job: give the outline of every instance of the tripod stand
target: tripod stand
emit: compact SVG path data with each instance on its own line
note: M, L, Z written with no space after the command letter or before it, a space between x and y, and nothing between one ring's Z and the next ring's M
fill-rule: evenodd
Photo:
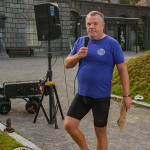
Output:
M43 87L43 92L40 100L39 101L39 105L33 122L35 123L40 109L41 107L46 118L48 123L52 124L55 123L55 129L58 129L57 118L56 113L57 115L57 111L59 108L61 116L64 121L64 118L60 103L58 95L55 84L56 83L52 82L52 75L51 62L52 56L50 46L50 41L48 41L48 70L46 75L46 79L45 79ZM48 95L49 97L49 118L43 106L42 102L45 95ZM56 98L56 102L55 104L54 95Z

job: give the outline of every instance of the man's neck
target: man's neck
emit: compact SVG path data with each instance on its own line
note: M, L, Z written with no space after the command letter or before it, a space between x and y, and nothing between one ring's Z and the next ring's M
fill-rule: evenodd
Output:
M91 37L92 40L98 40L102 39L107 35L103 33L104 34L102 34L98 37Z

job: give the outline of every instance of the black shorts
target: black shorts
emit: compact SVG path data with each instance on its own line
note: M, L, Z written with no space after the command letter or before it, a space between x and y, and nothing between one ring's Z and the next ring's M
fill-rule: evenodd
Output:
M97 127L103 127L107 125L108 116L109 112L110 104L110 97L106 98L94 98L83 96L81 96L77 94L74 99L68 111L67 116L73 117L74 118L80 120L92 109L94 120L94 126Z

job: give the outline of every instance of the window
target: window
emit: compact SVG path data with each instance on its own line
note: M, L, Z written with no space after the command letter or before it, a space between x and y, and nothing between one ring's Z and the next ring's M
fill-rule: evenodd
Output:
M40 46L41 44L40 40L39 42L37 36L36 24L35 20L27 20L27 26L26 31L27 29L26 34L26 42L27 46Z

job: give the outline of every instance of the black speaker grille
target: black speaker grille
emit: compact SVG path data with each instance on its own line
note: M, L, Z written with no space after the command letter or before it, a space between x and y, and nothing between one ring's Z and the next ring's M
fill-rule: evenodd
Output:
M61 29L59 15L59 11L58 7L49 3L45 4L37 5L34 5L35 15L36 23L38 38L39 41L52 40L56 39L57 38L61 35Z

